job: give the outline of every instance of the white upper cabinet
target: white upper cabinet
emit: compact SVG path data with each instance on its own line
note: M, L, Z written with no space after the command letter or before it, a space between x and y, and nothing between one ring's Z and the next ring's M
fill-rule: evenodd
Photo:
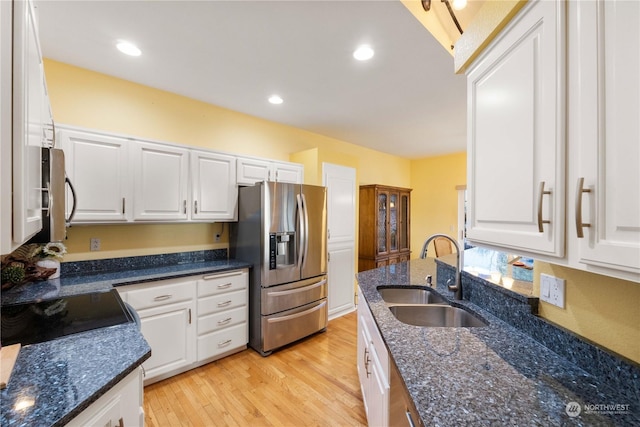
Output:
M555 257L564 257L565 190L564 79L565 69L564 2L534 1L527 4L478 59L468 73L468 195L469 211L468 238L475 243Z
M303 165L294 163L281 162L277 162L261 159L253 158L237 157L237 185L253 185L258 182L267 181L272 181L290 183L303 183Z
M636 1L582 1L570 3L569 62L570 66L568 131L570 151L570 166L568 234L569 242L577 242L575 261L592 271L611 274L611 269L618 270L617 276L640 282L640 3Z
M131 218L132 204L127 150L129 143L126 139L86 132L65 129L58 132L58 142L64 150L66 171L76 190L77 200L76 212L74 218L74 222L98 222L125 221ZM73 200L67 196L69 212Z
M191 218L199 220L234 220L237 214L236 210L237 200L236 171L236 160L234 156L194 150L190 152L191 160L191 189L192 193L191 204Z
M189 162L189 150L162 144L138 141L131 141L131 159L132 163L134 196L133 204L134 212L134 220L187 220L188 216L187 198L188 194Z
M300 164L280 162L272 162L272 180L277 182L292 183L297 183L302 184L304 180L303 172L303 166Z
M270 173L271 167L270 162L264 160L245 158L237 158L237 183L240 185L252 185L258 182L266 181L270 181Z
M13 182L13 232L12 245L19 246L42 229L42 193L41 148L52 144L47 138L51 131L53 124L44 75L44 71L39 43L36 19L32 3L25 1L13 2L13 107L12 113L13 129L13 154L12 158Z

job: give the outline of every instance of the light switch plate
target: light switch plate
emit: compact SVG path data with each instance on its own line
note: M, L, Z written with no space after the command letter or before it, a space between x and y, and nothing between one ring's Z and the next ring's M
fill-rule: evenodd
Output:
M565 280L546 274L540 274L540 299L551 304L561 308L565 308Z

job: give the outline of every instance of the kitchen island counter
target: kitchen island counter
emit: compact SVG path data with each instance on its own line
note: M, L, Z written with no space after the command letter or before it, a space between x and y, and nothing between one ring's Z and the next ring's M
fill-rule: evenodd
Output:
M439 283L434 291L446 298L452 305L464 308L480 317L489 324L485 327L457 328L412 326L396 320L377 290L378 286L426 286L425 277L431 275L436 276L436 267L433 259L417 260L362 272L357 277L360 289L371 311L391 356L399 371L424 425L640 425L640 410L637 397L639 386L636 365L625 371L612 368L611 376L631 376L627 383L632 386L625 390L590 373L544 346L530 336L469 301L454 301L452 293ZM504 307L515 317L533 316L529 304L515 304L508 307ZM579 406L580 414L567 410L575 402ZM593 358L604 357L603 353L593 352ZM592 351L588 346L584 346L583 352ZM599 405L611 405L604 410Z

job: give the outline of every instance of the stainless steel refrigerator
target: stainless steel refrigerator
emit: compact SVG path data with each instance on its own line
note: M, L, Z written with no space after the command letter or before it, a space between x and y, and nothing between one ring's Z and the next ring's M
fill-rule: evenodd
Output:
M239 188L238 213L238 222L232 226L231 249L232 257L253 263L253 267L250 271L249 308L249 345L264 356L271 354L274 350L320 331L326 330L328 316L327 295L327 213L326 188L317 186L270 182L262 182L250 187Z

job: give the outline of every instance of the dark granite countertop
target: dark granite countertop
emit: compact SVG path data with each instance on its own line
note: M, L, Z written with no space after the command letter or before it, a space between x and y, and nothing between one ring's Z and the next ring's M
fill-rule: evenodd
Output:
M0 392L0 426L54 426L66 424L150 357L150 348L135 324L128 323L76 334L42 343L25 346L21 349L7 388ZM132 268L126 264L137 257L109 260L102 262L81 262L82 266L74 265L61 278L42 282L31 283L2 292L2 306L107 290L113 287L159 280L248 268L250 264L241 261L227 260L216 260L192 262L170 265L154 265L148 268ZM15 409L18 403L32 400L34 404L24 409ZM108 271L104 264L113 263ZM154 257L152 262L161 258Z
M14 304L45 299L50 299L76 294L107 290L115 287L167 279L185 277L202 274L219 273L225 271L252 267L248 262L232 260L213 260L209 261L187 263L172 265L160 265L147 268L138 268L130 269L125 265L116 270L111 270L96 272L72 272L68 274L63 274L60 278L41 282L30 283L2 292L2 305Z
M436 267L433 259L417 260L359 273L357 277L360 288L375 319L382 336L425 425L448 426L471 425L589 425L640 425L640 410L637 399L638 377L631 381L636 390L621 390L567 360L524 333L479 306L468 301L453 301L451 292L439 282L435 291L449 300L452 305L465 308L489 323L487 327L463 328L429 328L413 326L398 321L390 311L377 290L378 286L426 286L425 277L429 274L436 278ZM526 301L522 306L510 308L518 316L535 317ZM572 401L584 408L577 417L570 417L565 410ZM592 405L620 405L606 408Z

